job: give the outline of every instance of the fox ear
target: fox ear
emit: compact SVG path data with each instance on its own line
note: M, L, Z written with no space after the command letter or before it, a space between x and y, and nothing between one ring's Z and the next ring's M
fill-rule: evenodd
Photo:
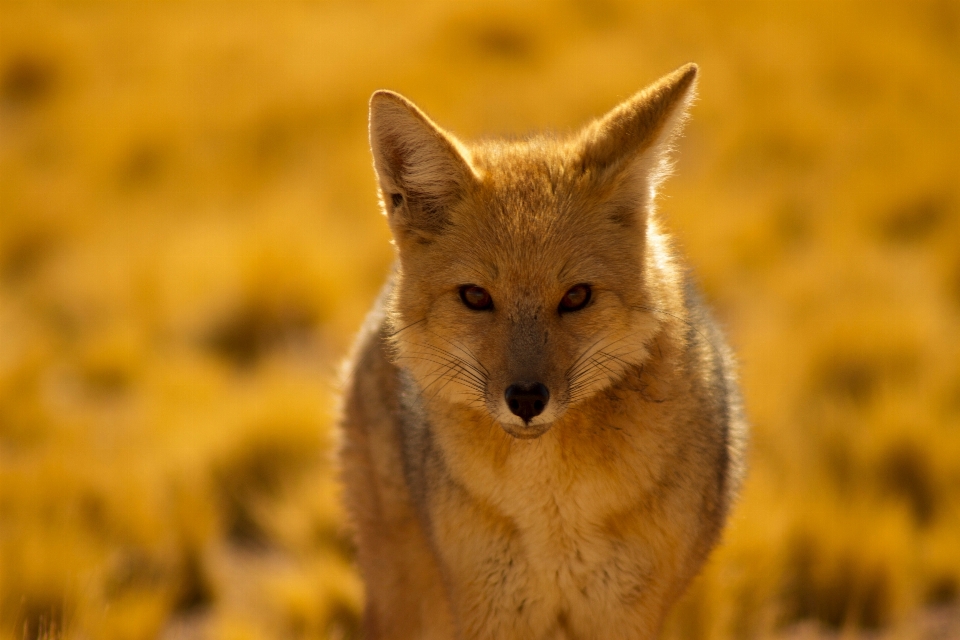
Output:
M658 187L669 174L671 167L669 154L672 141L679 132L686 117L686 110L694 98L698 67L694 64L687 64L662 78L625 101L601 118L588 125L580 134L581 164L584 173L592 177L610 198L611 216L616 222L628 225L644 219L652 206Z
M374 93L370 101L369 134L374 163L380 187L382 204L395 238L411 232L423 241L441 231L449 222L447 215L449 207L461 197L473 175L466 152L455 138L441 129L410 101L397 93L383 90Z

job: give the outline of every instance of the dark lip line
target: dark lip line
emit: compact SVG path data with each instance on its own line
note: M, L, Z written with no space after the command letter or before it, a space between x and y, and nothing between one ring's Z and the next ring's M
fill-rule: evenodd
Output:
M506 426L501 424L501 426L506 433L515 439L524 440L531 440L536 439L545 434L552 427L553 422L545 424L543 429L533 433L532 431L527 433L516 433ZM530 429L532 428L526 425L525 429Z

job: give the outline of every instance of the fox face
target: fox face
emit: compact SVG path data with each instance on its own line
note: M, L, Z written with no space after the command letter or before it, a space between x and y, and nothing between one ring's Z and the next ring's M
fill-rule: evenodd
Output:
M485 414L516 438L537 438L568 411L643 364L659 323L656 310L673 283L664 283L666 252L651 215L656 188L667 173L666 152L693 94L696 68L691 65L674 73L566 139L538 135L522 141L490 142L468 147L438 127L414 105L397 94L379 91L371 100L370 136L382 201L398 251L398 271L389 311L396 362L411 374L425 403L436 399L468 406Z

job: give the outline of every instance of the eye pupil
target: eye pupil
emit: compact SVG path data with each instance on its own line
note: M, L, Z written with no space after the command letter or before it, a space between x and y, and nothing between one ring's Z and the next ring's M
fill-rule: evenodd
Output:
M460 295L461 299L466 306L473 310L487 310L492 308L492 300L490 295L484 288L474 285L466 285L460 288Z
M561 300L559 307L560 312L576 311L585 307L590 300L591 296L591 289L589 285L585 284L578 284L568 290Z

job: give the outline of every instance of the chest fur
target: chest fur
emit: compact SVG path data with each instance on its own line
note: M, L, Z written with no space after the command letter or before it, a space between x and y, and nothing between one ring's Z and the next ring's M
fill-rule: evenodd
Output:
M518 632L536 638L562 623L569 637L593 637L573 632L578 627L584 632L606 618L624 621L625 611L636 611L657 602L663 576L673 574L697 527L696 501L675 495L692 492L676 479L677 456L668 430L642 426L642 413L627 412L594 422L585 419L558 425L536 441L499 440L500 427L471 423L437 434L437 459L429 483L428 516L439 555L458 597L520 626Z

